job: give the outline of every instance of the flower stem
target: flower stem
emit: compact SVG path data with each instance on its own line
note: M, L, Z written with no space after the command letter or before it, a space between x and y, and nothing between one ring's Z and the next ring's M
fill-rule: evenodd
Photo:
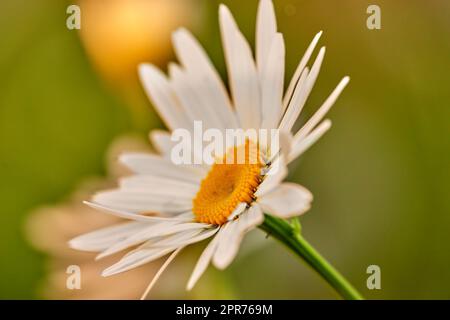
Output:
M310 266L322 276L344 299L351 300L362 300L363 298L355 288L324 258L314 249L290 223L285 220L271 216L266 214L264 222L260 227L263 230L284 244L305 261Z

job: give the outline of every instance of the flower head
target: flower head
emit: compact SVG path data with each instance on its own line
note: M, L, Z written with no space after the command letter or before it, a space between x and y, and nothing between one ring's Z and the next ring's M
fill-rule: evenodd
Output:
M345 77L313 116L294 134L290 133L317 79L325 51L322 47L310 69L307 65L322 32L315 36L299 64L284 94L284 60L285 50L283 36L278 32L272 1L261 0L258 11L256 34L256 62L248 44L226 6L221 5L219 10L221 34L227 67L231 97L204 50L188 31L180 29L173 33L173 42L180 64L170 64L168 77L155 67L147 64L140 66L140 75L148 95L161 117L172 132L182 128L192 132L195 121L201 121L206 128L214 128L223 132L228 129L277 129L280 133L278 147L274 148L260 140L246 138L244 143L232 145L212 164L191 164L175 165L171 159L171 151L174 145L169 132L153 131L150 138L161 154L123 154L119 160L133 171L134 175L121 179L119 189L98 193L87 205L130 221L125 223L75 238L70 243L73 248L91 251L100 251L99 258L108 256L128 248L138 246L115 264L103 271L103 275L108 276L126 271L166 255L171 254L150 286L180 250L191 244L212 238L200 257L188 283L188 289L192 288L211 262L219 269L226 268L234 259L245 234L262 223L264 219L263 212L284 218L291 218L302 214L310 208L313 194L298 184L282 182L287 174L287 164L300 155L329 129L331 122L323 118L350 79ZM244 150L244 162L225 161L240 150ZM202 157L192 148L193 158Z

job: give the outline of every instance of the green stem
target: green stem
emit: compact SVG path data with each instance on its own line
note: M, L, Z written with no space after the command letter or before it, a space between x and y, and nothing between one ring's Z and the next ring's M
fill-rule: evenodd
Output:
M362 300L363 298L353 286L324 258L308 243L294 227L285 220L271 216L266 214L264 223L259 227L263 230L280 241L284 244L300 257L303 259L329 283L344 299L353 300Z

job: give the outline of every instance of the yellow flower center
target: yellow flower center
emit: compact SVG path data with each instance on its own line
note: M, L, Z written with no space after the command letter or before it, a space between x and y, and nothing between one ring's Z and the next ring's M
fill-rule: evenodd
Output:
M263 165L258 156L259 150L255 144L247 140L246 144L240 146L231 148L222 158L218 159L202 182L199 190L193 201L193 211L198 222L219 225L224 224L232 213L240 203L244 202L250 204L254 199L254 195L258 186L261 182L261 169Z

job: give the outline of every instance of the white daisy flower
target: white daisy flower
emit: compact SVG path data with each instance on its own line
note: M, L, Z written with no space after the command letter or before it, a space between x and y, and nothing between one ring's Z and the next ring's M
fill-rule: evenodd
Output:
M146 64L139 67L140 76L150 99L170 131L182 128L192 129L193 120L201 120L207 128L279 129L282 133L281 154L275 158L263 146L256 148L259 160L255 163L236 164L216 163L210 166L176 165L169 159L172 145L169 132L157 130L151 133L150 138L161 154L124 154L119 160L133 171L134 175L121 179L119 189L98 193L87 205L130 221L122 224L99 230L73 239L69 244L76 249L100 252L98 259L132 247L136 247L118 262L102 272L105 277L126 271L169 254L171 254L150 284L149 289L174 257L186 246L210 238L211 240L201 255L187 284L187 290L192 288L210 263L220 269L226 268L233 260L246 233L264 222L264 213L283 218L299 216L309 209L313 196L307 189L297 184L282 182L287 174L287 164L300 155L314 143L329 129L331 122L323 119L350 79L345 76L317 111L296 133L290 133L316 81L325 53L325 48L321 48L311 67L306 67L322 33L320 32L314 37L301 60L284 94L284 68L285 48L282 34L278 32L273 5L270 0L261 0L258 8L256 34L256 62L249 45L226 6L221 5L219 11L221 33L230 84L231 99L220 77L203 49L187 30L180 29L173 33L173 43L180 64L170 64L168 78L154 66ZM247 141L244 146L233 146L231 153L254 142Z

